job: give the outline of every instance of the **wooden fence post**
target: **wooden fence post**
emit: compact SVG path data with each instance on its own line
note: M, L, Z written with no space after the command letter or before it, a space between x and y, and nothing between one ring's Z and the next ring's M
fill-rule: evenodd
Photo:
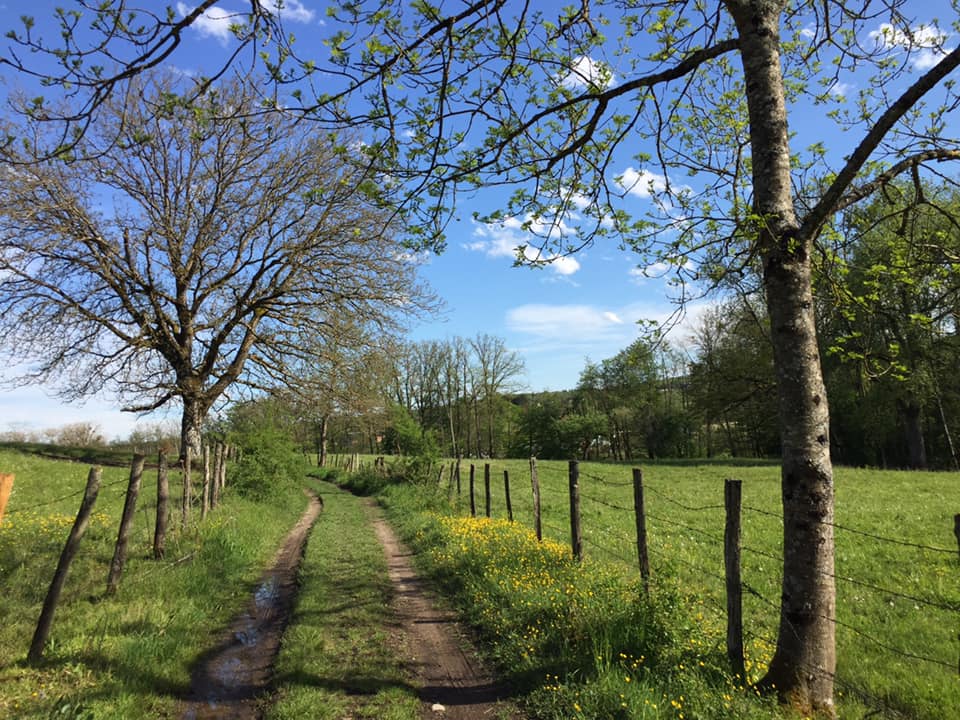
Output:
M457 493L458 497L461 495L461 475L460 471L461 465L461 457L458 455L456 459L455 472Z
M534 528L538 541L542 541L541 501L536 457L531 456L530 461L531 482L533 498Z
M491 485L490 464L485 462L484 467L484 477L485 499L485 516L490 519L491 516Z
M471 517L476 517L475 492L475 465L471 463L469 473L469 484L470 506Z
M181 515L181 525L184 529L189 522L192 490L191 481L191 449L188 444L184 452L182 466L182 477L183 485Z
M509 473L507 469L504 469L503 473L504 477L504 485L506 505L508 520L513 523L513 515L510 491Z
M81 540L87 528L91 512L99 491L102 471L101 467L92 467L89 472L81 505L62 552L52 581L47 593L27 657L28 663L35 664L41 660L50 631L54 615L70 565L77 552Z
M210 474L210 451L208 443L203 443L202 450L203 482L202 491L201 520L205 519L210 509L210 489L211 491Z
M2 523L8 501L12 491L15 475L13 474L3 473L5 474L0 474L0 523Z
M168 516L168 506L169 490L168 473L167 452L165 448L159 450L157 481L157 495L156 516L153 547L154 558L158 560L163 558L165 553L165 544Z
M226 469L228 457L228 446L225 444L221 444L221 460L219 470L218 486L219 484L218 502L222 501L222 494L226 486Z
M649 594L649 585L650 571L647 540L647 534L645 520L645 505L643 487L643 477L641 468L634 468L632 472L634 496L635 517L637 540L637 546L639 566L645 592Z
M576 561L581 562L583 557L582 542L582 534L580 518L579 475L579 468L577 460L569 460L569 467L570 522L571 532L571 543L573 556Z
M115 549L108 574L106 590L106 595L112 595L116 593L126 560L129 532L133 522L145 461L145 455L137 453L133 457L128 485Z
M741 678L746 678L743 640L741 568L740 564L741 546L741 480L726 479L724 489L726 520L724 538L724 553L726 576L727 614L727 653L733 672Z

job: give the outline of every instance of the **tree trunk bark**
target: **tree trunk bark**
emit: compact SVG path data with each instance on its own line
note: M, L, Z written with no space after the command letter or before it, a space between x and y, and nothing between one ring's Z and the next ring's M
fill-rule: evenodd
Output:
M770 319L777 382L782 453L781 490L784 516L783 571L780 620L776 652L761 685L776 689L782 700L802 714L834 718L833 686L836 665L833 513L834 493L829 447L829 416L816 336L810 265L813 237L800 237L793 199L787 115L779 49L779 17L786 4L781 0L725 0L738 29L749 115L755 215L742 232L753 232L763 260L767 308Z
M923 416L921 404L914 398L906 400L901 400L897 403L900 414L904 421L909 465L911 469L925 470L928 466L923 427Z
M804 714L834 715L833 684L836 665L833 511L834 491L829 448L829 418L815 332L809 265L803 261L772 257L766 261L765 276L777 374L782 446L782 498L784 518L783 583L777 649L763 683L776 688L782 698Z
M196 458L201 457L202 428L207 409L205 404L199 397L182 396L183 409L181 419L180 448L179 455L181 463L185 460L187 448L189 448L191 457Z
M325 467L327 459L328 429L328 424L329 416L325 414L320 418L318 446L318 467Z

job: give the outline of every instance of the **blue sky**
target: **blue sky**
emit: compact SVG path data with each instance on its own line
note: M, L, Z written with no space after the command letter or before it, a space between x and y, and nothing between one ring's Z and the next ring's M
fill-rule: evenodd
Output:
M446 252L426 259L421 275L447 304L444 313L412 328L413 339L428 339L489 333L500 336L523 357L527 368L526 386L532 390L569 388L575 385L586 358L599 360L613 355L639 336L638 320L664 320L674 311L664 279L655 277L658 268L645 268L642 258L603 242L542 268L514 267L514 248L524 241L520 219L510 219L501 226L487 226L471 219L473 214L494 211L502 197L494 191L476 193L459 204L456 220L449 226ZM0 394L0 431L9 426L40 428L84 420L98 422L109 437L126 436L137 418L120 412L110 398L93 398L84 405L61 406L44 388L22 388ZM225 17L243 7L245 0L222 0L221 7L188 32L172 61L181 71L192 73L203 70L205 59L222 54L231 43ZM285 20L302 47L323 34L326 3L316 0L285 0ZM631 212L642 213L648 205L647 186L663 179L626 161L616 171L638 182L624 200ZM18 15L28 12L36 17L41 32L56 3L47 0L5 1L0 6L8 28ZM673 344L683 344L704 304L696 303L687 309L687 319L673 331ZM830 142L819 123L794 125L811 138ZM918 53L914 62L917 69L937 55ZM838 84L834 93L852 93L856 87ZM174 3L179 13L186 13L191 3ZM4 79L8 86L18 82L8 74ZM156 414L147 421L163 419Z

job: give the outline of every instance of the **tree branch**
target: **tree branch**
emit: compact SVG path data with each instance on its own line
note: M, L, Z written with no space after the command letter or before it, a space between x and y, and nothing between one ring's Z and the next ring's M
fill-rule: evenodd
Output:
M896 123L919 102L921 98L960 65L960 46L948 54L935 66L922 76L895 101L880 117L850 156L847 161L830 186L803 220L800 230L800 237L812 237L817 234L827 218L836 212L846 190L850 187L856 176L873 152Z

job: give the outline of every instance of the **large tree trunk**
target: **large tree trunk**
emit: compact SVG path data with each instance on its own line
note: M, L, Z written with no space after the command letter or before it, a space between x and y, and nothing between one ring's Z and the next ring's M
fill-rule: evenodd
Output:
M779 17L785 4L778 0L726 0L739 32L751 129L755 223L743 231L755 232L764 262L764 279L777 378L782 455L782 494L784 525L782 598L777 647L763 685L776 688L781 698L804 714L834 717L833 685L836 662L832 467L829 454L829 417L817 346L810 269L811 237L800 237L793 202L786 106L779 52Z
M766 260L765 277L777 373L782 447L782 498L784 518L783 579L777 649L763 684L776 688L782 698L803 713L834 717L833 687L836 664L833 512L834 492L829 446L829 415L819 361L808 263L805 258L772 257Z
M208 407L206 403L200 398L188 396L182 396L182 402L183 408L181 422L180 445L180 458L181 464L186 457L187 448L189 448L191 457L196 458L201 457L202 428Z

